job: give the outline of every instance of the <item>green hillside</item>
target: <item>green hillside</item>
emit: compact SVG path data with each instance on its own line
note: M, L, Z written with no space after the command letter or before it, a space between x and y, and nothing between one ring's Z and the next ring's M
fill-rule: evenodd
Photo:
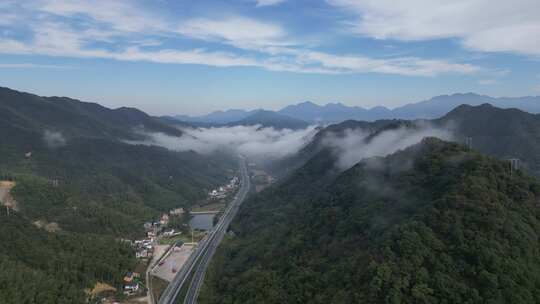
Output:
M502 159L516 158L520 160L521 167L531 174L540 177L540 115L528 113L514 108L502 109L486 104L476 106L462 105L457 107L439 119L410 121L404 120L380 120L372 122L356 121L347 121L329 126L321 129L309 144L297 153L274 164L272 169L276 175L284 175L293 172L318 152L325 148L324 141L328 136L343 137L348 130L359 130L371 134L368 139L388 130L404 128L416 128L424 126L433 126L448 130L454 135L453 141L464 143L468 137L472 140L472 148L486 154Z
M334 175L324 168L332 162L327 153L318 154L278 187L268 189L245 203L233 225L232 234L220 249L205 282L201 303L535 303L540 297L540 215L538 207L540 184L520 171L511 173L507 162L497 160L466 149L462 146L427 138L422 143L384 158L367 159L341 174ZM326 178L320 181L321 171Z
M74 223L97 223L96 231L124 236L140 233L142 222L156 216L160 212L179 207L187 207L203 197L208 189L225 181L234 163L225 156L204 156L191 152L172 152L160 147L128 144L125 140L144 140L147 133L139 132L159 132L174 136L181 136L182 132L137 110L124 108L112 110L96 104L58 97L45 98L0 87L0 176L15 177L19 183L14 190L23 212L32 218L58 222L61 227L70 227L77 231L91 228L93 224L87 226ZM62 193L60 201L46 200L46 194L48 190ZM58 180L60 187L50 190L52 179ZM77 218L72 207L76 207L81 218ZM47 205L55 205L56 209L47 209Z
M345 137L347 131L360 129L369 134L376 134L376 133L389 128L397 128L403 124L409 123L408 121L400 120L380 120L372 122L348 120L338 124L334 124L324 127L319 127L318 131L314 136L311 141L304 146L300 151L282 159L276 161L271 164L268 169L276 176L285 176L293 172L322 150L326 149L325 139L330 136L341 138Z
M119 238L139 238L144 235L143 222L158 218L159 214L180 207L188 208L205 197L208 190L227 181L237 163L227 156L205 156L192 152L175 152L156 146L128 144L128 141L148 140L148 133L162 133L172 136L182 136L182 132L135 109L122 108L113 110L98 105L60 97L41 97L0 87L0 180L7 179L17 182L11 193L17 204L17 209L7 218L5 207L0 209L0 303L86 303L87 296L82 290L93 287L99 280L121 289L122 274L134 268L134 253L130 247L118 242Z
M30 304L34 303L53 304L59 304L86 303L86 296L82 289L92 286L97 282L107 282L115 286L120 286L125 271L133 268L135 264L133 251L129 245L123 244L110 237L87 234L76 234L64 232L50 233L36 227L25 218L16 213L7 216L5 208L0 208L0 270L0 303L11 304Z
M446 125L454 128L459 140L463 142L467 136L472 139L472 147L484 153L505 159L512 158L519 158L523 167L531 173L540 177L540 115L527 113L517 109L502 109L486 104L478 106L461 105L438 120L434 120L434 124Z

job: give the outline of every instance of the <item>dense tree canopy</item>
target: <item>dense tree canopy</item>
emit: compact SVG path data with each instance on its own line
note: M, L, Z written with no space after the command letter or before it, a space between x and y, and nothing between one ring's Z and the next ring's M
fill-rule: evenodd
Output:
M0 266L0 303L85 303L87 296L83 293L83 288L90 288L98 281L110 283L114 286L121 287L122 277L127 270L132 270L135 265L135 259L133 250L130 245L120 242L114 238L101 235L84 234L59 231L54 233L50 233L37 227L17 213L11 213L8 217L6 211L3 207L0 211Z
M229 157L212 155L204 156L191 151L175 152L161 147L137 144L132 142L148 140L148 134L157 132L171 136L182 136L183 132L135 109L108 109L97 104L57 97L45 98L0 87L0 179L13 179L17 185L10 191L17 204L17 211L12 211L8 218L4 208L0 208L0 303L85 303L87 296L83 291L100 280L120 288L120 280L126 271L133 270L135 254L130 247L119 241L120 238L143 237L143 222L157 218L159 214L180 207L188 208L206 196L207 190L225 182L237 164Z
M311 160L293 176L276 188L268 190L246 202L233 225L234 237L230 237L220 249L208 275L202 295L201 303L535 303L540 297L540 216L537 204L540 188L535 180L518 171L511 173L507 162L495 160L457 145L429 139L420 144L385 158L369 159L336 176L328 175L324 185L309 186L317 180L310 172L320 173L320 169L314 170L315 165L325 164L323 160ZM329 155L318 155L319 158L327 159Z

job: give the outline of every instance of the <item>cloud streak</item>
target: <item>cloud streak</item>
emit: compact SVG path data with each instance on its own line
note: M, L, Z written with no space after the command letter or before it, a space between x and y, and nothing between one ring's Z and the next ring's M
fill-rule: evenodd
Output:
M269 6L277 5L282 3L286 1L287 0L255 0L256 4L256 6L260 7Z

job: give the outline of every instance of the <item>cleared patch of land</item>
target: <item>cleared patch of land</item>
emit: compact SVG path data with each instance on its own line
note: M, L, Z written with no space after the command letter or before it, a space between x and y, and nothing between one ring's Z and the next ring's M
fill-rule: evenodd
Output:
M176 274L183 266L186 261L192 253L194 249L194 246L190 244L183 244L180 248L177 247L172 250L169 255L165 258L153 269L151 273L152 275L167 281L169 282L172 281Z
M16 186L16 183L12 181L0 181L0 203L5 206L7 206L15 210L18 210L17 202L13 199L10 193L11 189Z
M39 220L32 223L37 227L45 230L48 232L49 232L53 233L58 231L61 230L59 225L55 222L51 222L49 223L44 220Z
M159 240L159 244L162 245L171 245L176 243L177 242L185 243L198 242L203 239L206 235L206 232L202 231L194 231L193 234L193 240L192 238L192 234L190 233L185 234L181 234L170 237L161 237Z
M108 284L101 282L97 282L92 290L88 290L88 293L93 297L94 297L104 292L116 292L116 288L115 288Z

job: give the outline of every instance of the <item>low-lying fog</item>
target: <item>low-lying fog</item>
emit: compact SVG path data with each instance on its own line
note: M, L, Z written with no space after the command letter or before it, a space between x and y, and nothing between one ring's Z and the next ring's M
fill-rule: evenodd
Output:
M272 128L263 128L259 126L236 126L232 127L192 128L183 128L184 135L181 137L170 136L162 133L155 133L147 134L150 139L142 144L150 144L162 146L171 150L178 151L194 151L203 154L208 154L220 151L225 151L239 153L255 160L274 160L282 158L295 153L312 139L316 132L316 127L312 126L301 130L294 130L286 129L280 130Z
M235 126L233 127L192 128L183 128L184 135L180 137L171 136L161 133L145 133L149 139L143 142L130 142L136 144L158 145L174 151L193 151L203 154L209 154L222 151L242 154L255 161L273 161L294 154L311 141L317 131L317 127L313 126L300 130L265 128L258 126ZM343 171L365 158L376 156L385 156L420 142L424 137L437 137L444 140L452 140L453 136L449 128L439 128L426 123L418 123L413 127L402 127L397 129L385 130L374 135L362 129L349 129L341 134L328 133L322 140L322 144L332 149L338 157L337 167Z
M419 123L413 128L402 127L397 129L386 130L370 137L371 134L361 129L351 129L345 130L344 136L339 136L335 134L328 134L323 140L323 144L332 148L338 158L337 166L343 170L348 169L365 158L379 156L385 156L406 148L417 143L421 142L423 138L430 137L435 137L449 141L453 139L453 135L449 128L438 128L426 123Z

